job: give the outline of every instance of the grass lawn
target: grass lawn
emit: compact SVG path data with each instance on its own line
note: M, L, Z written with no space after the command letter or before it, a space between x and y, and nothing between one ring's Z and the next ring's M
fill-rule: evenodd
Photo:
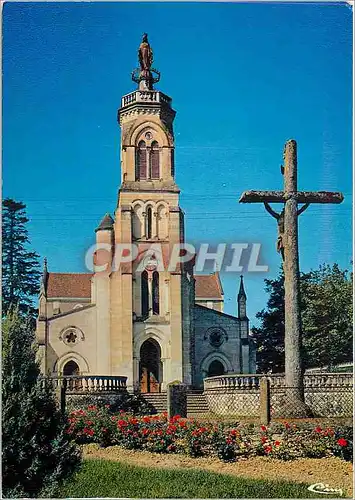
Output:
M320 498L321 496L308 492L306 484L300 484L283 481L270 481L249 479L223 474L212 473L200 470L177 470L149 468L130 465L115 461L96 459L85 459L80 470L73 479L63 486L60 492L60 498L66 497L118 497L153 498Z

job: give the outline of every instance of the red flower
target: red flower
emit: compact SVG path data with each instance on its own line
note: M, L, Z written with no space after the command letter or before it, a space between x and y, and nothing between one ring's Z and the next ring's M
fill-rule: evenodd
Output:
M268 454L272 451L272 446L268 445L269 446L265 446L264 449L265 453Z
M337 444L342 447L346 447L348 445L348 441L346 439L342 438L340 438L339 440L338 438Z
M123 420L118 420L117 425L120 427L124 427L128 426L128 425L127 421Z
M275 446L279 446L281 444L280 441L275 441L274 444Z
M150 430L146 428L143 428L142 430L142 434L145 436L149 434L150 432Z
M261 439L261 443L264 444L267 442L267 437L266 436L262 436Z
M143 418L143 422L148 423L150 423L151 419L149 416L144 416Z
M178 424L180 427L185 428L187 425L185 421L179 421Z
M239 434L237 430L235 429L234 429L230 431L230 435L235 437Z
M317 433L321 433L322 432L322 428L319 426L318 426L313 430Z
M93 422L89 420L85 422L87 426L89 426L93 424Z
M289 429L291 427L289 423L287 422L285 422L284 425L286 429Z
M90 411L96 410L98 408L94 405L89 405L87 409Z
M226 444L232 444L232 440L228 438L226 438Z
M263 424L260 428L262 432L266 432L267 431L267 427L264 425Z
M94 430L92 429L84 428L83 431L86 435L93 436L94 434Z

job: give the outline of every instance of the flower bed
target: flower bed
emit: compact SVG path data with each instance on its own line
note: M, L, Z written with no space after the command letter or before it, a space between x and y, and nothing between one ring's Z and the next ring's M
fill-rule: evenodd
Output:
M281 424L273 424L269 427L237 424L233 426L225 423L210 423L202 424L194 419L186 419L176 416L168 420L167 414L138 417L122 412L113 414L109 405L99 408L93 405L70 413L67 431L79 443L97 443L104 447L114 445L118 445L127 449L144 450L163 453L183 453L193 457L214 455L225 461L233 461L239 458L260 455L286 460L290 460L303 457L316 458L331 456L338 456L345 460L352 460L352 441L351 428L328 428L305 426L299 426L285 422Z

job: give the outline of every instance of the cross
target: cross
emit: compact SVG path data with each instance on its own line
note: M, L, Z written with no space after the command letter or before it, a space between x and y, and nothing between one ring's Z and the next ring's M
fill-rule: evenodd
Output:
M340 204L344 198L342 193L321 191L317 192L306 192L297 190L297 144L295 140L288 140L284 148L284 164L281 168L281 172L284 176L284 191L247 191L242 193L239 202L244 203L264 203L266 210L278 221L278 231L277 250L281 253L284 271L285 303L285 384L286 388L292 388L293 398L298 404L298 409L294 408L294 414L299 413L305 412L301 352L301 324L299 290L299 261L298 238L298 216L307 209L310 204L314 203L329 204ZM269 203L284 203L283 210L278 214L270 207ZM298 208L298 204L303 204L302 208Z

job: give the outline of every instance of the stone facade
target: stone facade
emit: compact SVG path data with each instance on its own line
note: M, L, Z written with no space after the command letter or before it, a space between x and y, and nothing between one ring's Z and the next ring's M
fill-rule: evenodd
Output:
M246 297L242 281L238 297L239 318L223 314L223 292L218 274L194 276L193 262L178 265L173 271L166 265L175 245L184 243L184 216L179 204L179 189L175 181L173 121L175 117L170 98L158 90L136 90L123 97L117 118L121 129L121 183L116 211L113 218L107 213L96 230L97 251L94 255L94 272L85 274L49 273L45 265L39 301L39 315L37 325L37 335L43 372L53 374L81 374L116 375L127 377L127 385L130 390L146 392L164 391L170 382L179 381L190 387L201 387L205 376L209 374L254 372L255 366L250 347L248 321L246 314ZM114 265L119 252L128 245L135 245L138 253L133 260Z

